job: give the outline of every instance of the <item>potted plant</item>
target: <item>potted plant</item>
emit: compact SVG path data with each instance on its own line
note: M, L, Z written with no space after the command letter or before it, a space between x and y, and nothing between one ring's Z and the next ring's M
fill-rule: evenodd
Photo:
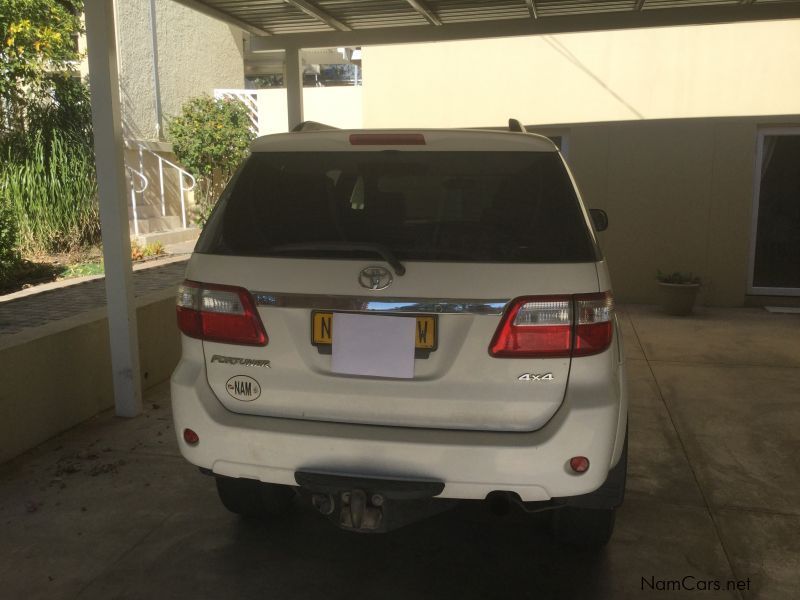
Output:
M699 278L690 273L675 272L667 274L663 273L659 270L657 276L657 280L661 290L662 306L665 312L670 315L685 316L691 314L701 282Z

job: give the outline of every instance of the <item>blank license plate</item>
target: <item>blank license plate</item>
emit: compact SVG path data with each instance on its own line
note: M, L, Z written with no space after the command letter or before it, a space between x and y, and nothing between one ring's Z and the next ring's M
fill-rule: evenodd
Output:
M416 325L415 348L418 350L435 350L437 338L436 317L432 315L421 315L416 317ZM316 311L312 313L312 344L319 346L324 346L331 345L333 340L333 312L324 312ZM397 315L400 316L411 316L409 315Z

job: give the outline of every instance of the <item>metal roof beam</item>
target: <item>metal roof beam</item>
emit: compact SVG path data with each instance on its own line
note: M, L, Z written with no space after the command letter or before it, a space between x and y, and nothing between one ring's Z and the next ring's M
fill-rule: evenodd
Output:
M437 26L442 26L442 22L438 17L427 5L423 0L406 0L408 4L431 24Z
M526 0L526 2L531 18L536 19L538 19L537 7L536 6L535 0Z
M646 1L647 0L638 0L636 1L635 10L637 11L641 11Z
M299 9L308 15L326 24L332 28L344 32L350 32L352 29L334 17L329 13L321 9L312 3L305 0L283 0L288 4L293 6Z
M270 37L252 37L251 48L254 52L296 48L309 48L396 44L522 36L588 31L598 31L685 25L710 24L800 18L800 2L739 5L716 5L653 10L559 16L536 19L514 19L445 24L439 28L426 25L307 33L274 35Z
M273 35L268 30L238 18L226 12L210 6L199 0L172 0L175 2L198 12L219 20L235 25L243 30L258 36L268 36Z

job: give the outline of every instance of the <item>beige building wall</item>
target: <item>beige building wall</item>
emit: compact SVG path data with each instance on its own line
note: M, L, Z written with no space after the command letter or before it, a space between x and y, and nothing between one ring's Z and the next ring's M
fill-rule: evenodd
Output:
M201 14L170 0L156 0L156 13L161 101L165 124L169 117L177 115L185 101L192 97L203 94L212 94L215 88L241 88L244 82L243 51L242 33L239 29ZM158 140L156 128L155 92L153 78L153 58L149 0L128 0L116 3L118 57L125 137L141 140Z
M608 230L599 234L600 242L609 264L615 293L621 302L658 303L656 271L691 271L703 279L700 303L717 306L742 306L746 300L757 139L759 126L792 125L800 129L800 116L654 120L570 125L557 128L558 133L568 132L570 164L587 206L607 210L610 223ZM552 133L548 128L540 128L542 133Z
M304 119L321 122L340 128L363 128L363 86L342 86L340 87L309 87L303 89ZM257 89L257 99L259 119L259 135L288 132L288 122L287 95L285 88Z
M695 117L800 114L800 20L753 23L567 34L455 42L365 47L362 52L365 77L364 96L364 126L369 127L430 127L493 126L505 123L509 117L540 124Z

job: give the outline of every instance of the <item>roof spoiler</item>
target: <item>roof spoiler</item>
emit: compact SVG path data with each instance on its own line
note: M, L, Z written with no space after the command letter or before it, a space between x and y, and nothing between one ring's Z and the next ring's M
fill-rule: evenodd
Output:
M508 128L510 132L528 133L526 129L519 120L513 118L509 118L508 124Z
M338 130L339 128L325 124L313 121L304 121L294 127L291 131L294 132L311 132L315 131Z

